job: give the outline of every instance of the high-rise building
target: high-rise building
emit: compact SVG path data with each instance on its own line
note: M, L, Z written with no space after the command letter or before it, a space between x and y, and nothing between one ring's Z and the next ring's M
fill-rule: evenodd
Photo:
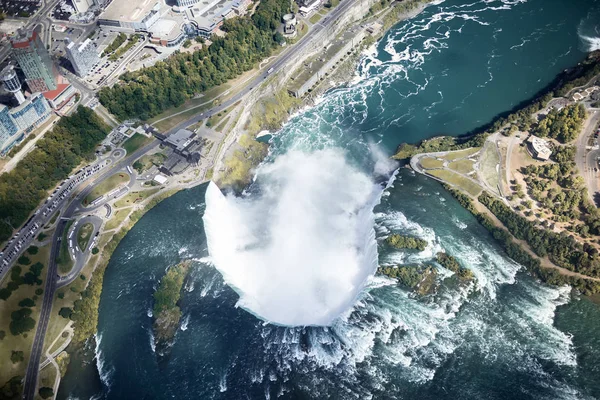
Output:
M18 30L16 35L11 38L11 43L13 50L13 54L25 76L28 87L31 92L43 92L56 89L56 73L50 56L38 34L34 31L28 31Z
M40 93L35 93L18 107L10 108L0 104L0 154L5 154L28 133L47 119L50 114L51 109L45 97Z
M21 90L21 84L19 79L14 69L14 65L7 65L0 73L0 80L4 85L5 89L9 92L12 93L19 105L25 102L25 98Z
M94 42L88 38L82 44L76 44L68 38L65 39L67 57L71 63L77 75L84 78L100 60L96 46Z

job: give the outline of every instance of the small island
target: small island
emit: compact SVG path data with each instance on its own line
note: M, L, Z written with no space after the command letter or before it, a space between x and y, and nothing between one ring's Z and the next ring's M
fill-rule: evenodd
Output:
M379 267L378 273L397 280L399 284L408 288L418 295L423 296L435 293L437 286L437 271L435 267L428 265L405 265L407 266L384 267Z
M422 239L415 237L404 235L396 234L392 234L386 238L386 243L391 246L397 249L414 249L422 251L428 246L428 242Z
M155 302L153 310L154 322L153 327L157 354L164 356L167 350L171 345L178 328L181 317L181 310L178 305L183 285L191 264L192 263L188 260L170 268L162 279L158 288L154 294L154 300Z
M473 280L474 276L471 270L468 269L461 266L456 258L443 252L439 252L436 256L436 261L445 268L453 272L457 276L460 281L465 282L469 282Z

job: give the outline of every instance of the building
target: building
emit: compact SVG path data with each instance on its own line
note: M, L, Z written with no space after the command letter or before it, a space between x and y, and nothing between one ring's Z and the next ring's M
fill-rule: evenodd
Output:
M43 95L46 99L51 107L55 110L59 110L71 100L76 94L75 88L68 83L59 83L56 89L52 91L48 91L43 93Z
M56 73L52 62L50 56L38 34L34 31L28 31L18 30L16 35L11 38L11 43L13 51L13 55L23 72L29 89L32 93L37 92L43 92L56 89Z
M548 161L552 153L552 150L548 142L549 141L544 140L533 135L530 135L526 142L527 143L527 147L530 153L533 157L543 161Z
M50 107L44 96L40 93L35 93L22 104L17 107L9 109L8 107L0 104L0 154L4 155L16 144L35 128L48 118L51 111Z
M100 60L95 42L88 38L82 44L76 44L68 38L65 41L67 57L73 66L75 73L80 77L86 77L92 69Z
M25 102L25 98L22 92L21 88L21 84L13 65L7 65L0 73L0 80L3 84L5 89L12 94L19 105Z
M230 18L237 16L245 15L251 0L206 0L196 6L185 10L187 19L190 23L195 35L206 38L210 38L217 30L222 25L224 20Z
M202 0L176 0L177 6L182 7L186 7L194 5L197 3L198 3Z
M83 13L87 12L90 7L94 5L94 1L92 0L72 0L73 5L77 13Z
M142 31L147 32L154 23L160 18L161 12L161 2L156 0L126 1L114 0L101 15L98 21L99 25L108 27L118 31L131 32Z

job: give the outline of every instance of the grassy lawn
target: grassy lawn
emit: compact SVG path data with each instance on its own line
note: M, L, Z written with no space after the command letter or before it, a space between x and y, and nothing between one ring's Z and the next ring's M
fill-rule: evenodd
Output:
M61 241L60 251L57 260L57 264L59 273L64 274L68 274L71 270L73 266L73 261L71 258L69 251L69 241L68 237L69 231L74 221L70 220L72 221L68 221L63 233Z
M500 182L499 177L499 172L497 169L497 165L501 162L497 151L495 145L488 145L485 150L481 155L480 160L480 167L483 178L487 183L490 187L497 188Z
M48 387L53 388L58 371L56 369L53 364L48 364L44 369L39 372L38 379L39 384L38 389L42 387ZM37 398L42 398L38 396Z
M156 193L161 189L155 188L143 191L138 191L130 193L114 203L115 207L120 208L128 207L136 203L144 200L150 196Z
M128 155L132 154L134 152L141 147L151 142L153 139L152 137L148 137L139 133L135 133L135 134L124 142L121 147L125 149Z
M129 182L129 176L125 173L117 173L106 179L99 184L94 187L94 188L83 201L83 205L89 204L101 196L106 194L123 184Z
M316 13L309 18L309 22L312 24L316 24L317 23L321 20L322 16L320 13Z
M419 163L423 168L427 169L442 168L443 166L444 161L429 157L422 157L419 161Z
M154 165L159 166L163 164L167 157L161 153L154 153L156 154L145 155L132 164L136 171L141 174L149 169Z
M125 209L121 209L114 212L112 217L108 222L105 227L105 230L108 231L117 228L125 219L131 212L131 208L127 208Z
M445 156L441 158L443 158L449 161L457 160L458 159L462 158L466 158L476 153L482 149L478 147L476 148L472 148L456 151L450 152Z
M470 180L451 171L445 170L433 170L427 172L449 184L465 191L473 196L477 196L481 191L481 187Z
M474 161L467 159L463 159L455 161L449 163L449 168L453 170L462 174L467 174L473 171L474 169L473 167L475 163Z
M91 238L91 235L93 231L93 226L91 223L87 223L80 227L80 228L77 233L77 243L79 247L82 252L86 249L89 242Z
M39 314L39 309L43 297L44 283L47 269L46 268L50 250L49 246L39 247L38 253L34 255L27 255L30 261L29 266L19 265L21 278L29 271L29 267L39 262L44 265L38 278L41 282L41 285L36 284L30 285L23 282L19 283L17 288L13 290L9 297L5 300L0 300L0 331L4 331L4 338L0 340L0 386L15 376L24 376L30 353L32 341L34 337L35 327L30 331L16 336L12 335L10 328L11 316L12 312L24 308L18 304L26 298L33 300L34 304L30 317L37 322ZM11 360L12 351L23 351L23 361L14 363ZM0 286L3 289L7 288L12 279L10 272ZM18 272L14 266L11 272Z

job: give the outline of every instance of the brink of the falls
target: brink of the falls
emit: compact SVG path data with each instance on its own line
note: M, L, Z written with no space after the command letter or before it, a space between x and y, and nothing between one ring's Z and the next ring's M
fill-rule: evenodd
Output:
M224 195L214 183L210 183L206 193L206 211L203 217L209 252L213 263L225 280L240 296L238 305L262 319L271 323L288 326L328 326L340 315L351 309L368 279L376 270L378 261L377 246L375 238L373 208L378 201L381 190L368 176L347 164L344 154L338 150L322 150L310 154L294 151L279 157L272 163L261 166L257 172L256 189L253 195L242 198Z

